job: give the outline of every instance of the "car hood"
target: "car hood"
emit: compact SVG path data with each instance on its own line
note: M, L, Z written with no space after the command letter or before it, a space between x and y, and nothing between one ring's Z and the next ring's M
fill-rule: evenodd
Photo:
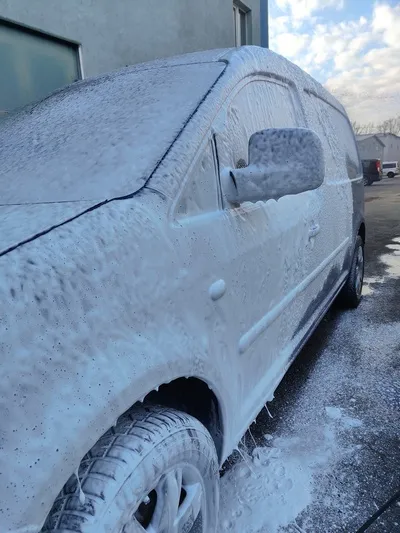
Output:
M13 249L20 244L30 241L51 230L75 218L94 206L93 202L67 202L36 204L29 204L0 206L0 256Z
M55 92L41 101L6 115L0 123L0 202L5 205L28 203L44 203L64 201L92 201L96 203L107 199L127 197L140 190L163 159L178 136L225 68L223 63L179 65L168 68L130 67L121 71L82 81Z

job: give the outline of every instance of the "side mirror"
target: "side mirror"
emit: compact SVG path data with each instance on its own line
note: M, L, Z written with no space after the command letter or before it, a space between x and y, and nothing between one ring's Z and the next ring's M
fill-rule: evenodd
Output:
M303 128L286 128L282 129L267 129L253 134L249 141L249 164L246 168L236 169L224 168L221 173L221 184L226 198L230 203L238 205L246 201L254 202L275 199L288 195L293 195L318 188L323 183L325 170L324 156L321 142L317 134L311 130Z

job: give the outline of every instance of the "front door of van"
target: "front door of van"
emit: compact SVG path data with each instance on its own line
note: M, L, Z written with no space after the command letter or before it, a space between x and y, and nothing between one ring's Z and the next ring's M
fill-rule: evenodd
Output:
M234 331L241 370L241 399L242 419L250 422L267 398L268 393L272 393L286 368L292 354L294 334L308 304L304 296L304 286L310 273L310 264L307 255L312 228L317 226L318 206L311 205L315 199L312 194L304 193L299 195L282 198L278 201L246 203L236 208L224 205L235 250L233 269L234 277L232 290L236 292L235 300L241 302L241 308L231 309L230 313L240 315L239 331ZM254 132L273 127L294 127L302 125L302 118L297 116L293 100L296 95L288 85L266 77L257 77L240 84L216 120L214 126L220 170L225 167L238 167L247 165L249 138Z

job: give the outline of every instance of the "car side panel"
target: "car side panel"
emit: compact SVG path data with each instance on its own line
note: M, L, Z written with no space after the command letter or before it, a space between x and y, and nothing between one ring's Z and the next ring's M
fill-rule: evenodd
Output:
M7 311L0 322L0 346L3 359L0 371L3 393L0 398L0 417L8 422L1 435L0 470L2 474L2 508L0 530L5 531L26 527L33 532L39 530L58 492L79 464L83 456L122 413L153 389L178 377L193 376L203 379L213 390L220 401L227 439L232 440L229 423L235 414L224 410L234 406L237 393L234 382L228 379L218 359L208 351L208 335L214 324L210 310L212 302L208 295L203 304L195 295L181 291L187 272L203 269L207 256L193 255L184 266L179 262L174 243L166 221L166 203L156 193L143 191L138 198L111 203L87 214L0 259L0 298Z
M354 218L360 209L359 191L363 190L362 173L355 144L353 151L349 156L342 137L351 135L354 140L351 130L343 130L348 120L341 112L314 94L305 92L303 97L308 127L315 130L321 138L325 156L325 177L324 184L314 193L320 197L321 211L321 230L315 242L314 253L312 259L315 268L320 268L322 260L326 263L320 274L311 287L313 294L310 304L296 331L296 335L299 339L302 330L306 331L312 321L321 315L319 311L344 282L350 267L349 259L354 248ZM353 196L353 188L357 196Z

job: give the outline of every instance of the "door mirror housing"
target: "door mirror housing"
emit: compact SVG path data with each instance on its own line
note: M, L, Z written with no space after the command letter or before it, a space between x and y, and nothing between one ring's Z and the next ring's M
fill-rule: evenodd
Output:
M249 141L249 166L240 169L224 168L221 173L221 183L225 197L229 203L237 205L247 201L254 202L280 198L287 195L294 195L320 187L324 180L325 166L322 144L317 134L311 130L303 128L284 128L282 129L268 129L260 131L252 135Z

